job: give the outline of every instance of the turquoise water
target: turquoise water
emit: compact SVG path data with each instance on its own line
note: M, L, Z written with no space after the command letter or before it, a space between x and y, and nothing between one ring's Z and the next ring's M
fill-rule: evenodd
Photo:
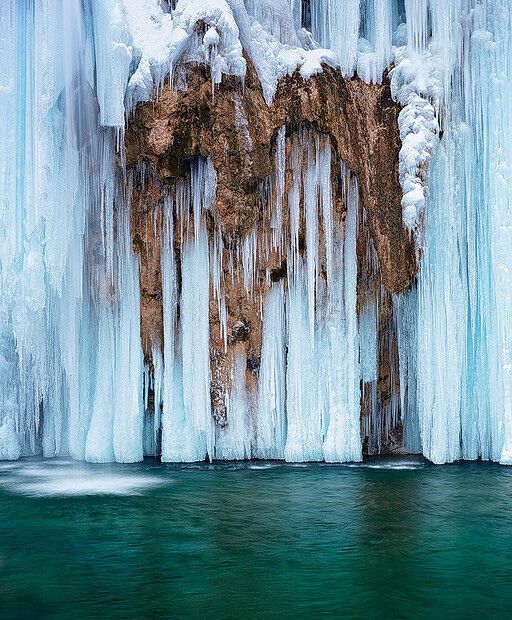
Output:
M85 465L63 461L0 463L0 618L322 618L510 618L512 614L512 469L481 463L434 467L418 459L371 460L360 466L296 465L254 463L185 466L166 466L150 461L137 465Z

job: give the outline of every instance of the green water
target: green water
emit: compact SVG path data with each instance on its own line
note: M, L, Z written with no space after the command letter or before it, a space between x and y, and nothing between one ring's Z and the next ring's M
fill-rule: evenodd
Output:
M65 462L0 464L0 618L7 618L321 618L512 618L512 469L488 464L466 464L436 467L412 459L368 461L364 466L253 464L174 467L151 462L138 465L92 466Z

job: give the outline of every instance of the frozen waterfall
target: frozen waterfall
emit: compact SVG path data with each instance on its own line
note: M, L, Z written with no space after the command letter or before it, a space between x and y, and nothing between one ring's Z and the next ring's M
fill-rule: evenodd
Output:
M0 460L38 454L48 457L63 455L93 462L135 462L147 455L171 462L250 458L337 462L362 460L364 453L381 451L383 439L399 428L403 451L422 453L435 464L477 458L512 464L512 3L508 0L276 0L176 0L3 0L0 9ZM339 156L334 140L313 126L284 124L273 138L273 172L259 184L259 219L237 239L228 238L217 222L215 210L218 171L201 153L187 161L183 177L169 181L162 204L146 218L158 242L162 338L152 340L149 354L144 349L141 328L140 258L132 229L132 197L151 175L150 167L127 167L123 140L137 103L157 98L166 80L186 90L186 66L207 65L213 97L227 75L243 84L249 59L270 107L281 78L295 73L304 81L328 67L372 85L388 80L399 114L401 211L404 227L415 241L418 275L410 290L391 296L380 281L378 261L360 197L360 178ZM241 314L257 307L250 321L234 320L228 309L237 303Z

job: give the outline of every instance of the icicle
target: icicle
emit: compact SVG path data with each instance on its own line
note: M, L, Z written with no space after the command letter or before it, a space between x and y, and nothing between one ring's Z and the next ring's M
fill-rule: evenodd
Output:
M371 299L364 307L361 312L359 318L360 352L361 376L361 380L366 383L375 382L378 377L378 359L377 336L378 318L377 313L378 311L376 299Z
M244 346L240 345L235 348L231 383L232 387L227 404L227 422L225 426L217 428L217 434L215 448L215 458L225 460L237 460L251 458L251 425L248 396L245 377L246 373L247 361Z
M324 391L327 395L327 422L323 450L324 460L332 462L361 460L362 454L360 435L360 377L357 314L357 264L356 243L358 224L358 190L357 183L342 163L341 170L345 202L347 209L344 240L334 238L344 250L337 255L330 282L333 292L328 295L329 302L326 321L329 360L326 372L321 374L327 379L327 385ZM343 366L339 361L344 360Z
M285 187L285 169L286 163L285 159L286 153L286 130L285 126L281 126L277 132L275 150L275 177L273 187L274 194L273 207L273 211L271 219L272 239L272 248L282 251L283 217L283 210Z
M251 294L255 283L257 254L257 229L255 228L242 240L241 255L241 260L243 271L243 281L245 290L247 294Z
M301 173L301 163L302 151L297 136L292 136L291 160L292 170L292 183L288 195L288 204L290 223L290 247L288 253L288 277L294 277L300 257L299 252L300 207L300 197L302 184Z
M201 211L211 207L214 196L214 182L207 162L198 159L191 167L191 192L181 191L178 186L176 209L180 218L184 217L191 205L194 215L194 235L183 243L181 268L182 280L180 308L179 342L182 346L176 346L177 287L173 245L173 229L172 210L168 209L166 217L167 224L162 251L163 302L164 312L164 372L162 434L162 461L200 461L214 456L214 430L210 398L209 297L210 276L208 239Z
M224 350L227 351L227 310L224 292L224 275L222 263L223 259L224 247L221 230L217 228L214 233L213 243L210 254L211 278L214 297L217 301L219 317L219 325L220 335L224 342Z
M172 202L168 202L164 211L161 255L163 324L164 348L163 359L164 366L162 392L162 434L161 457L162 461L192 461L204 458L204 453L198 457L193 437L193 430L191 422L185 419L182 384L182 369L177 336L177 317L178 289L174 250L174 231L173 208ZM177 192L177 206L179 209L181 196Z
M222 75L221 69L222 63L217 61L217 55L220 39L219 33L215 27L210 27L203 36L203 47L205 51L205 60L210 66L212 94L212 99L214 99L215 87L216 84L220 83Z
M311 0L310 6L311 10L312 32L314 38L319 41L322 46L333 49L338 55L342 72L348 77L352 77L356 67L357 49L360 21L360 0L348 0L341 2L334 0Z
M264 311L261 359L259 382L258 411L256 418L256 447L253 455L258 458L284 459L284 452L286 433L285 400L286 360L286 347L285 336L286 332L284 302L285 296L283 282L278 282L272 286L265 301Z
M308 313L308 301L306 291L304 271L302 261L299 256L293 275L289 280L289 287L287 303L287 336L288 348L286 378L287 434L285 449L285 460L290 461L317 461L322 459L321 413L318 408L317 391L317 374L313 344L310 332Z
M183 249L182 269L181 321L180 325L182 344L184 416L187 424L192 424L195 456L192 460L202 460L207 456L213 459L214 451L213 419L211 413L210 390L209 311L209 275L208 242L207 234L202 223L196 236L193 241L187 241Z
M328 142L321 150L318 155L319 159L319 165L320 201L323 224L326 262L326 268L327 286L329 294L335 293L331 280L333 276L336 251L334 244L334 239L337 227L334 222L333 211L332 183L331 174L331 147Z
M142 381L143 373L143 356L140 331L140 293L138 256L132 251L130 229L130 212L129 203L125 205L118 205L118 230L117 249L118 257L117 312L114 316L117 321L116 330L116 344L110 353L114 360L115 373L114 378L114 400L113 441L115 460L119 462L135 462L143 459L142 435L143 425Z
M314 348L316 291L318 268L318 196L319 184L318 171L315 159L317 153L319 149L319 142L317 137L313 141L309 143L307 151L307 166L304 178L304 202L306 229L306 260L307 282L307 291L309 326L310 337Z

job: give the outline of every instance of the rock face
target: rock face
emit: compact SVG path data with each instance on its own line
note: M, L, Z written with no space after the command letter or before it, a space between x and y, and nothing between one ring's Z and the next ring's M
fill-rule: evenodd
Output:
M167 82L154 101L138 105L126 135L126 154L128 167L140 161L151 162L157 180L165 183L184 175L189 158L199 155L211 158L217 172L216 218L221 228L229 236L241 236L253 229L259 214L259 183L273 172L272 148L278 128L306 123L331 137L339 156L358 177L362 204L368 216L368 222L379 260L383 283L389 292L399 293L409 286L416 273L414 246L402 224L400 203L401 193L398 177L398 155L400 144L397 119L400 107L392 100L388 84L369 85L357 79L348 80L331 67L305 81L298 73L281 80L271 107L266 105L257 75L248 59L248 71L243 86L236 78L225 79L213 92L208 68L204 65L188 66L185 78L186 90L172 89Z
M190 160L196 156L209 157L218 175L214 214L207 223L210 239L216 230L221 232L226 253L256 229L256 243L261 244L268 234L261 204L262 187L275 171L276 138L280 127L286 127L287 141L301 128L329 137L337 167L342 159L359 181L360 204L365 214L358 237L358 306L371 297L379 299L378 333L380 343L378 397L381 406L386 409L396 388L393 367L396 363L396 342L386 342L391 329L391 293L401 293L412 283L417 269L414 244L402 224L398 170L399 137L397 119L400 107L392 100L388 84L368 85L357 79L348 80L337 70L325 66L323 72L305 80L297 73L281 80L271 107L265 103L256 71L247 57L248 70L244 83L234 78L225 78L213 91L209 71L203 64L183 66L173 89L167 81L151 102L139 104L129 122L125 137L127 166L137 170L132 190L132 239L141 260L141 321L143 345L149 361L152 343L162 341L162 292L160 264L161 205L167 192L179 178L187 174ZM228 318L227 348L219 329L220 319L218 305L212 297L210 304L212 392L212 406L216 422L226 424L225 397L229 385L235 347L244 347L247 360L247 386L255 385L258 374L262 327L260 303L268 288L268 276L274 282L287 275L286 259L270 251L265 261L261 259L250 296L239 280L225 279L224 289ZM376 429L362 398L362 431L367 451L374 452L400 445L400 419ZM337 185L332 182L341 223L346 207ZM370 274L367 263L369 243L378 259L378 268ZM292 180L287 170L285 194ZM223 269L228 270L227 255L222 260ZM180 241L177 235L175 250L179 256Z

